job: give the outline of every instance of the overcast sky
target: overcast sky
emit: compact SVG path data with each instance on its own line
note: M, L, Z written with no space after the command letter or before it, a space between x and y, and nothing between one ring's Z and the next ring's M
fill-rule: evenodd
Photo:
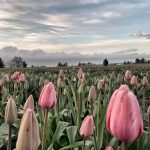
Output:
M145 53L150 54L150 0L81 0L0 0L0 48L7 46L13 46L19 49L24 49L28 50L41 49L48 53L55 52L67 52L65 53L79 52L83 54L120 52L121 50L126 51L136 49L136 53Z

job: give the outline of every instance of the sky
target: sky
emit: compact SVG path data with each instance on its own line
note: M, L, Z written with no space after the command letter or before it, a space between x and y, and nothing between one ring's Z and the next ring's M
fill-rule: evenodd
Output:
M36 50L41 50L47 53L54 53L58 52L72 53L77 52L83 54L94 54L100 53L109 54L124 51L128 52L136 49L136 53L141 54L150 54L150 7L150 0L0 0L0 49L9 46L15 47L20 50L27 50L31 51Z

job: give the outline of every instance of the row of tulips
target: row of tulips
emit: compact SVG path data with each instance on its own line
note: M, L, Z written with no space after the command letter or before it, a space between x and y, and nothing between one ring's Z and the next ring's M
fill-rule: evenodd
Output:
M47 149L51 150L52 149L72 149L92 149L96 150L103 149L117 149L121 148L125 150L134 148L139 149L143 148L145 149L149 147L150 136L148 130L143 128L143 121L145 113L145 100L148 94L148 80L146 76L144 76L141 83L137 82L140 80L136 76L132 74L130 70L127 70L124 76L118 76L116 81L116 73L111 73L109 78L104 75L101 79L95 78L87 78L89 74L83 72L82 68L80 68L76 77L64 74L64 70L61 69L57 77L51 76L41 84L42 78L33 79L39 81L34 85L40 89L36 90L40 93L35 96L38 97L38 102L33 100L33 96L29 96L26 103L16 101L16 98L21 92L25 99L30 94L32 94L30 86L30 81L32 81L28 73L24 74L24 82L17 82L22 74L18 72L14 73L15 78L10 79L14 82L8 84L13 84L15 88L11 89L9 85L2 84L1 87L6 88L7 92L2 95L2 97L7 93L6 99L9 96L5 111L5 121L9 124L8 149L11 147L11 134L17 118L17 113L16 102L19 109L24 104L23 114L19 128L16 145L16 149L28 150ZM140 107L137 99L135 95L140 88L143 95L142 110ZM67 142L62 146L56 146L58 136ZM56 125L54 134L50 133L54 131L48 130L54 122L54 119L57 124ZM54 79L54 84L48 81ZM90 87L89 84L92 79L92 84ZM143 116L141 116L141 110L143 111ZM120 141L122 141L122 146L120 146ZM141 140L145 141L140 144ZM11 98L10 94L14 95Z

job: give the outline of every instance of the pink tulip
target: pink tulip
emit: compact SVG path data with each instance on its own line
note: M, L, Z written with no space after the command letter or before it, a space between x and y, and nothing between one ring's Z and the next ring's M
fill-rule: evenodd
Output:
M148 84L148 80L146 76L144 76L142 81L142 85L145 86L149 85Z
M15 74L12 75L12 79L16 82L19 83L20 74L21 73L17 71L13 73Z
M80 135L86 138L92 135L93 135L93 131L94 125L93 116L91 115L89 116L88 116L83 120L80 130Z
M83 72L82 68L80 68L77 75L78 80L82 83L85 81L85 76Z
M132 72L130 70L126 70L125 75L125 79L127 80L131 80L132 76Z
M3 82L4 82L8 83L10 80L8 75L6 73L3 77Z
M139 137L142 133L143 127L143 123L141 115L140 107L137 100L136 96L134 95L132 91L130 91L127 85L121 85L119 89L115 90L110 100L107 111L106 120L106 125L107 129L112 135L116 137L120 140L125 141L133 141Z
M56 106L56 100L57 102L56 97L56 92L54 86L51 82L50 82L46 84L43 88L40 95L38 104L40 104L38 105L47 109L52 108L55 106Z
M108 146L104 149L107 150L113 150L112 146Z
M24 73L22 73L19 77L19 82L25 82L26 78Z
M105 85L105 81L106 80L102 79L98 81L98 89L102 89Z
M137 85L137 77L134 75L131 80L130 83L132 85Z
M0 79L0 86L4 85L3 84L3 80Z

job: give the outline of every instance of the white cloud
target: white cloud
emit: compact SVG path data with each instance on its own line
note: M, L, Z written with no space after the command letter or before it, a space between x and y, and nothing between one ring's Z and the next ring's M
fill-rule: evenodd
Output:
M94 4L101 3L109 0L79 0L81 4Z
M126 49L134 49L138 48L140 51L138 52L146 53L150 53L150 48L149 50L150 45L150 41L147 39L132 39L124 40L126 39L119 40L115 39L117 40L100 40L89 43L83 44L49 44L45 45L37 44L33 45L36 47L33 47L34 49L38 47L39 48L44 50L48 52L64 52L64 51L68 53L77 52L83 53L84 54L101 53L106 53L115 52ZM28 48L27 46L26 48Z
M108 12L104 12L100 15L102 15L102 18L110 19L113 18L117 18L122 16L120 13L112 11L106 11Z

